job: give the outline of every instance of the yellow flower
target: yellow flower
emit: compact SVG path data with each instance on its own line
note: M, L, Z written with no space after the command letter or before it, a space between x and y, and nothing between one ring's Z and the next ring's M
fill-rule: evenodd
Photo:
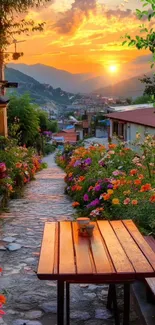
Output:
M112 200L112 203L115 205L119 205L120 203L119 199L115 198Z
M111 195L115 192L111 189L108 189L107 193Z
M141 138L141 134L140 133L136 133L136 139L140 139Z

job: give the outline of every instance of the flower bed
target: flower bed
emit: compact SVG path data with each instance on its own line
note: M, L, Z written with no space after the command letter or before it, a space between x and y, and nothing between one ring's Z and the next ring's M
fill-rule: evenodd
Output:
M66 191L74 200L73 207L77 208L78 215L89 216L93 219L121 219L132 218L144 233L151 233L155 234L155 151L155 141L153 137L147 136L142 142L138 134L135 144L138 152L125 146L124 143L114 144L109 144L108 149L101 145L91 146L87 149L83 147L78 148L74 150L70 147L70 153L67 149L62 156L57 156L57 162L66 172L65 180L67 184Z
M9 139L6 139L2 137L0 139L0 194L2 198L1 204L3 208L5 206L9 197L13 197L21 195L21 192L24 185L34 178L35 173L43 168L43 165L39 156L37 156L35 150L31 148L27 149L26 147L21 147L17 146L15 142Z
M6 303L6 299L4 295L0 293L0 318L4 316L3 315L6 313L3 311L3 305ZM0 277L1 275L2 269L0 266Z

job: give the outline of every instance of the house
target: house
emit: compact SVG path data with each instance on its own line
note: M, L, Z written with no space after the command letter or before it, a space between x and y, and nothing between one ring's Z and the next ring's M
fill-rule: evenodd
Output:
M146 132L148 134L155 135L155 108L151 107L148 108L145 108L141 109L122 112L117 112L108 114L107 116L110 120L110 138L112 139L113 136L117 136L122 140L131 142L135 140L137 132L141 134L141 136L145 136Z
M63 130L59 132L53 136L53 140L54 140L58 143L62 142L63 143L67 143L67 142L71 144L75 144L77 142L78 138L77 134L74 129L72 130ZM61 142L60 140L61 138Z

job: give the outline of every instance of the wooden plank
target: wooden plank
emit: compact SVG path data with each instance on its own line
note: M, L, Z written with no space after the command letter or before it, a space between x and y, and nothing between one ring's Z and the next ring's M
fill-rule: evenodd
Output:
M53 269L54 274L58 274L59 272L59 222L56 222L56 226L55 237L55 249L54 256L55 254L54 259L54 271Z
M89 239L89 238L80 237L78 234L78 226L76 222L74 222L72 223L73 229L74 246L75 252L76 261L77 273L80 274L91 274L96 273L95 271L95 267L93 261L90 248Z
M115 268L117 273L135 273L134 269L130 262L121 245L109 222L107 221L98 221L98 226L102 235L103 239L104 240L110 256Z
M153 236L144 236L144 238L148 244L152 249L154 252L155 254L155 238L154 240Z
M155 278L146 278L145 280L153 294L155 295ZM151 247L154 252L155 252L155 239L151 236L146 236L144 237L147 242Z
M94 261L96 268L96 272L100 274L104 274L115 273L115 271L111 260L107 250L105 244L99 231L97 223L94 222L90 223L95 225L92 238L91 236L90 239L90 243Z
M75 274L76 272L74 258L73 240L71 222L67 221L66 221L59 223L60 227L59 232L60 232L59 239L60 244L59 249L59 274Z
M141 250L148 260L152 266L155 271L155 255L149 244L146 241L139 231L135 224L134 224L132 220L124 220L123 222L129 232L134 239L136 243L137 243Z
M55 245L55 235L56 223L54 222L47 223L49 222L45 223L43 238L42 243L40 256L38 268L37 274L53 274L54 267L54 263Z
M153 269L150 264L147 260L145 256L143 254L140 248L139 248L134 240L122 222L123 221L111 221L110 223L125 252L133 266L136 272L141 273L153 272Z

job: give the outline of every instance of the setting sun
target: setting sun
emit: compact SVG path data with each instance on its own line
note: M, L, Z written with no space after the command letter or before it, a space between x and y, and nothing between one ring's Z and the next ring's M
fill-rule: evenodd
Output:
M116 65L110 65L109 67L109 71L113 73L117 72L118 68L118 66Z

